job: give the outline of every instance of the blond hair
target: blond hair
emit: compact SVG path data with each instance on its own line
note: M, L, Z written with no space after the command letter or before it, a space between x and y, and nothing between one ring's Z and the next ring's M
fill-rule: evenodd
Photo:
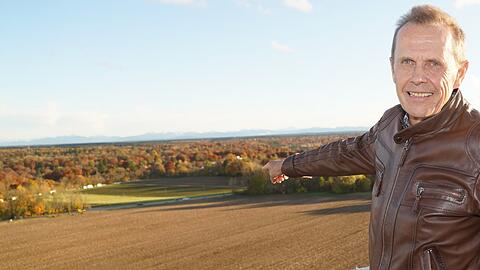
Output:
M422 25L430 24L428 25L442 25L448 27L453 38L454 44L453 43L454 55L458 64L466 60L465 55L465 34L454 18L439 8L429 5L420 5L412 8L408 13L404 15L398 20L396 29L394 34L391 51L391 57L393 58L395 50L397 36L400 29L409 22Z

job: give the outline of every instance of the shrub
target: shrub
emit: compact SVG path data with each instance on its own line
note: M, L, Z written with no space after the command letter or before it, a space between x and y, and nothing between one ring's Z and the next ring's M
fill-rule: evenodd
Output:
M327 191L331 191L331 185L327 178L326 178L322 176L318 177L313 177L312 179L304 180L302 181L302 185L307 191L312 192Z
M333 178L333 182L331 187L333 192L339 194L353 192L355 191L355 185L356 177L354 176L339 176Z
M36 216L48 214L56 214L66 212L82 212L87 206L82 196L71 192L62 191L60 186L57 187L58 192L50 193L50 189L44 190L49 185L42 182L24 186L19 186L14 189L9 189L6 194L2 194L2 202L0 199L0 219L13 219L23 217Z
M281 193L283 194L305 192L331 192L339 194L355 192L366 192L371 190L373 181L371 176L359 175L346 176L326 177L316 177L309 179L291 178L279 184L272 184L270 181L268 176L257 172L249 180L247 194L268 194Z
M295 193L301 190L305 190L303 186L302 185L302 181L307 181L309 180L295 179L289 179L285 181L281 184L284 184L285 188L284 193L288 193L287 194L291 193Z
M311 192L315 192L320 190L320 182L319 178L315 177L314 178L306 180L304 180L303 186L306 190Z
M360 175L356 177L358 178L357 179L355 183L355 191L358 192L367 192L372 190L373 180L372 182L371 176Z
M269 178L265 178L267 179L266 182L265 189L264 189L266 194L283 193L283 194L286 193L285 188L285 182L284 182L280 184L272 184Z
M334 181L334 177L330 177L324 178L326 177L320 177L319 182L320 187L320 191L332 191L332 186Z
M303 186L301 185L297 188L296 192L299 193L307 192L308 190Z
M82 195L74 193L72 194L70 194L69 199L66 203L66 209L68 213L75 212L79 212L83 211L86 207L86 204L84 199Z
M36 202L34 206L33 207L33 214L36 215L43 215L45 212L45 204L43 200L39 200L41 201Z
M252 195L263 194L265 193L265 189L267 182L270 182L267 176L261 172L257 172L250 177L248 182L247 193L248 194Z

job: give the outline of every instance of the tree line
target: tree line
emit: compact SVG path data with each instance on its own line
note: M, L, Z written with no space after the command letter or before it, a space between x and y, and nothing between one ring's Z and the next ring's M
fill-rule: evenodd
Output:
M10 184L21 185L27 184L31 180L48 180L58 183L63 183L68 186L77 187L87 184L108 183L167 176L193 176L197 175L208 176L242 176L250 174L270 160L282 158L294 153L320 146L331 141L347 137L348 135L312 135L308 136L260 137L255 138L178 141L143 143L69 146L7 148L0 149L0 182L8 180Z
M13 197L25 198L24 216L42 213L69 211L76 205L84 206L75 198L70 198L68 204L51 204L52 198L42 202L41 196L53 196L50 191L57 188L72 189L87 185L103 184L169 176L258 176L262 166L271 160L285 157L294 153L318 147L329 142L349 137L353 134L329 135L277 136L244 138L191 140L133 143L65 146L0 148L0 215L5 214L7 201ZM300 184L306 190L308 184ZM315 190L312 186L308 190ZM295 188L301 190L300 186Z

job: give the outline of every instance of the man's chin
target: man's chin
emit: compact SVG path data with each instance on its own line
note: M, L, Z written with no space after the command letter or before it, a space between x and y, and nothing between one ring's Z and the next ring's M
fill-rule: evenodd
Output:
M412 117L421 119L429 117L435 114L434 110L425 108L422 108L418 106L403 106L402 104L402 108L408 113L410 119Z
M410 122L413 124L420 122L434 115L434 113L418 113L416 112L410 113L407 111L409 118Z

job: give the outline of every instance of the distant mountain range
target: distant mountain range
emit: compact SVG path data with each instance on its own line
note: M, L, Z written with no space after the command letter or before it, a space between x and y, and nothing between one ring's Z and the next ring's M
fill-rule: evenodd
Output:
M149 133L141 135L124 137L118 136L94 136L90 137L78 136L67 136L53 137L29 140L9 141L0 141L0 147L19 146L50 145L80 144L101 143L139 142L144 141L182 140L185 139L198 139L219 138L242 137L259 136L282 135L308 134L325 133L359 132L369 130L365 127L338 127L336 128L319 128L297 129L293 128L274 130L267 130L257 129L223 132L184 132L176 133L172 132L160 133Z

